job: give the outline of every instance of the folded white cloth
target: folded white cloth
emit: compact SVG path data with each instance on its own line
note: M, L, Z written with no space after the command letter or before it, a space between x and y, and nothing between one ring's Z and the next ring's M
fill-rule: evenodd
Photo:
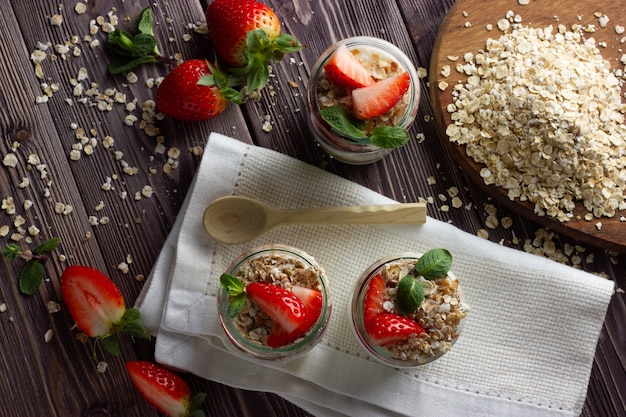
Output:
M254 197L284 208L391 203L390 199L361 186L274 151L249 145L218 134L212 134L182 209L137 303L147 327L156 335L156 361L219 382L246 389L276 393L318 416L352 415L357 416L578 416L583 406L597 340L614 287L610 281L540 257L498 245L462 231L449 224L429 218L425 225L397 226L334 226L318 225L277 227L254 241L241 245L222 245L208 238L201 223L204 210L213 199L232 194ZM453 254L453 271L460 280L470 309L462 334L453 349L440 359L411 371L394 369L372 362L360 349L350 330L348 305L356 279L368 265L387 254L405 251L423 252L434 247L445 247ZM292 361L261 364L247 360L229 346L218 321L215 296L220 276L235 257L247 249L266 243L280 243L298 247L313 256L326 269L332 292L333 308L329 326L320 344L305 356Z

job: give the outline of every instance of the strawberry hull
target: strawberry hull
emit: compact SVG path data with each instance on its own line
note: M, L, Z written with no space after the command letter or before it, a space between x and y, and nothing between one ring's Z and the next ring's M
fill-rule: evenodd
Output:
M347 50L352 53L371 76L374 81L369 87L387 78L404 73L408 74L409 87L398 102L387 112L365 121L364 134L370 136L374 128L380 126L398 127L408 131L414 122L419 107L421 90L416 69L410 58L396 46L379 38L364 36L359 36L341 40L327 49L316 61L307 85L307 99L308 123L314 139L324 152L342 162L354 165L364 165L380 160L390 153L393 148L378 146L366 140L352 138L333 129L321 114L323 110L331 106L341 106L352 114L352 92L364 85L363 78L357 70L352 67L355 63L337 64L337 57ZM352 61L344 58L340 62Z
M242 254L232 262L224 275L228 275L234 280L240 281L243 292L234 296L222 284L217 295L219 319L227 340L227 345L235 353L244 355L249 359L262 361L273 360L287 360L302 356L311 350L321 340L329 320L331 311L330 289L324 271L311 256L296 248L280 245L265 245ZM231 313L237 296L242 296L245 300L237 312Z

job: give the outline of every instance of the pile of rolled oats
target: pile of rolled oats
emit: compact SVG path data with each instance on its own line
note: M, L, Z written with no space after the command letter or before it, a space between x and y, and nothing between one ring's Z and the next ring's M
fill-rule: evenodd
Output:
M560 24L555 34L552 26L542 29L512 25L513 30L495 39L488 39L484 51L464 54L464 63L458 63L456 70L468 76L467 81L454 87L452 104L448 107L452 120L446 132L451 141L466 145L467 155L485 166L480 173L486 184L494 184L507 190L509 198L533 202L535 214L550 216L566 222L573 217L572 210L578 200L589 213L584 218L590 220L604 216L613 217L617 211L626 209L624 190L626 183L626 135L620 89L623 82L614 75L609 62L603 59L593 38L583 40L583 27L573 26L571 30Z
M234 275L246 285L253 282L260 282L279 286L286 289L296 286L319 290L321 289L319 278L323 271L306 263L299 259L278 253L271 253L250 260L243 264ZM270 317L247 298L245 304L233 321L243 335L251 341L264 345L273 325L273 321Z
M419 308L413 313L406 316L418 322L427 332L411 337L407 340L385 346L395 358L408 361L417 361L422 363L433 357L449 351L459 335L458 330L460 323L466 316L468 308L461 300L460 283L458 279L449 274L447 276L431 281L426 281L420 277L415 278L430 285L430 291L425 289L425 297ZM396 292L399 281L407 275L416 275L415 267L417 259L390 262L382 268L381 275L386 283L385 301L382 306L387 312L398 314L395 305Z

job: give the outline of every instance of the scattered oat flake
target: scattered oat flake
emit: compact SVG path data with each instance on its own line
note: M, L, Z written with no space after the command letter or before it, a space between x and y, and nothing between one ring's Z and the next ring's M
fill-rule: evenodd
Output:
M96 369L98 373L104 373L106 372L108 367L108 363L104 361L100 361L97 365Z
M49 329L45 332L44 337L44 339L45 343L49 343L52 339L54 335L54 333L53 329Z

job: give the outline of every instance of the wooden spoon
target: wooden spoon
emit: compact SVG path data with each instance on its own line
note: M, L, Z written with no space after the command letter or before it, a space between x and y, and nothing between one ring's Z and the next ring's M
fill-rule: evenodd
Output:
M426 223L426 207L424 203L390 204L366 206L338 207L295 209L280 209L259 201L250 198L237 196L228 196L214 200L205 210L203 220L205 230L214 240L228 244L244 243L253 239L279 225L308 224L405 224Z

